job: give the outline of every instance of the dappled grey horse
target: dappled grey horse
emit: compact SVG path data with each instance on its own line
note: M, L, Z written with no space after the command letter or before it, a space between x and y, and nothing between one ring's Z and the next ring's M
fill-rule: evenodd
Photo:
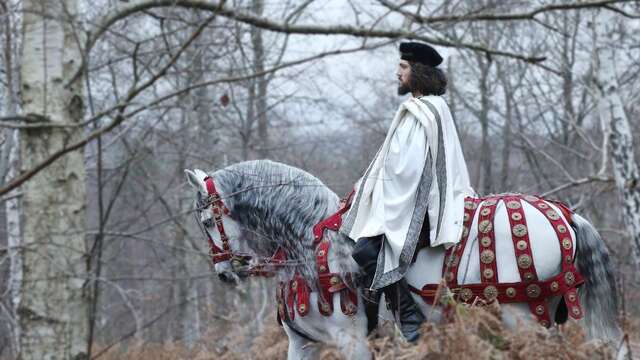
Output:
M249 275L276 275L281 284L278 289L279 317L289 338L288 356L292 359L313 358L316 354L318 342L334 345L349 358L371 358L367 343L367 321L360 291L353 292L347 280L359 268L350 255L355 242L336 231L334 214L341 209L338 196L315 177L297 168L266 160L237 163L209 174L199 170L185 170L189 184L196 190L198 219L209 239L216 272L223 281L232 282ZM456 296L502 300L502 316L506 326L515 327L518 321L536 321L532 313L543 310L547 327L573 310L575 318L584 316L584 324L590 336L616 342L620 336L617 314L615 282L605 246L593 226L576 213L568 223L567 213L556 203L529 196L530 203L513 196L476 199L466 204L467 221L463 244L447 252L443 247L427 247L420 249L405 278L414 290L414 299L428 319L439 323L445 317L446 307L434 305L432 291L446 273L461 290ZM515 228L513 220L526 218L526 243L513 241ZM561 242L553 222L573 224L564 228L565 236ZM578 289L579 299L571 299L570 285L578 285L582 278L585 283ZM494 212L491 225L483 221L486 209ZM489 273L498 281L492 286L482 285ZM517 300L521 295L531 299L531 303L509 302L510 296ZM568 277L564 267L573 266L574 258L576 268ZM530 276L532 281L525 287L524 278ZM317 228L324 221L328 228ZM491 239L484 235L489 227ZM534 273L522 272L531 267Z

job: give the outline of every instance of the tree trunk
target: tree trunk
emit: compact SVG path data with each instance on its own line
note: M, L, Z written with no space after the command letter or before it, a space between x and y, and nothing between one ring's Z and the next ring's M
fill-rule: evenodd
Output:
M618 77L616 73L616 48L617 40L621 35L617 32L618 24L608 11L604 11L596 16L596 31L598 35L597 50L597 60L595 86L598 96L598 110L603 127L609 132L612 155L612 162L615 181L622 198L623 218L627 231L632 241L633 257L636 266L640 266L640 183L640 174L635 160L631 129L619 90Z
M21 187L23 193L22 290L17 309L19 315L21 359L86 359L88 328L88 297L85 291L87 272L85 240L85 171L82 151L73 151L41 171ZM45 116L52 124L78 124L83 118L83 98L81 78L70 84L70 80L77 70L81 56L69 21L76 12L75 0L43 2L38 0L24 0L23 43L21 78L23 113ZM44 161L50 154L82 136L82 129L70 127L45 129L29 129L21 132L21 169L25 171Z
M257 97L255 101L258 130L258 154L259 158L267 158L269 155L269 142L267 108L267 95L268 81L264 75L256 77ZM253 70L256 74L265 71L265 51L263 43L263 30L256 27L251 27L251 34L254 59ZM262 16L264 11L264 0L253 0L253 11L257 16Z
M19 353L19 326L16 326L18 317L16 307L19 302L22 279L22 266L20 250L21 241L20 226L20 190L16 189L7 194L9 200L5 201L6 223L6 231L9 261L9 271L8 288L11 301L11 309L13 313L13 325L10 329L12 333L12 349L15 354ZM0 3L1 14L6 20L3 26L4 37L3 50L3 59L5 71L6 91L4 98L4 106L7 114L12 115L17 113L18 107L16 80L14 62L14 43L13 39L14 25L13 15L10 11L8 3ZM4 176L3 181L10 179L18 174L19 164L19 138L18 130L5 129L5 137L0 162L0 170Z
M482 136L480 165L481 169L480 194L487 195L494 192L492 167L493 159L491 147L491 141L489 133L489 114L490 106L489 81L488 79L492 63L490 59L486 62L478 56L478 62L481 72L479 83L479 87L481 98L481 105L479 115L479 120L481 124L481 132Z
M502 79L506 110L505 119L502 136L503 140L502 159L502 166L500 180L500 191L508 191L508 185L510 169L510 156L512 151L511 130L511 124L513 120L513 96L512 89L507 78L501 75Z

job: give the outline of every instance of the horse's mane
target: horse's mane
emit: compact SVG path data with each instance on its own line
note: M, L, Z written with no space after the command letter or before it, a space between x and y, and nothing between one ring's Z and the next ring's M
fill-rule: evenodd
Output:
M284 249L289 260L298 259L285 269L283 274L288 279L297 271L312 283L316 284L317 276L315 262L313 226L338 210L339 197L314 176L298 168L267 160L257 160L238 163L217 171L213 175L218 189L233 217L242 227L242 240L248 248L258 256L265 257L272 255L279 246ZM330 270L343 273L354 271L354 264L350 256L353 242L343 235L326 230L325 236L332 241L331 252L342 260L340 267Z

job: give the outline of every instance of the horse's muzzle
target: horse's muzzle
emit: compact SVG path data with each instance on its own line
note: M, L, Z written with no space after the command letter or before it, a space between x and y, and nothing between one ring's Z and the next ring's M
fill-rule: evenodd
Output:
M231 273L227 272L223 272L218 274L219 279L225 283L233 285L235 285L237 284L236 277Z

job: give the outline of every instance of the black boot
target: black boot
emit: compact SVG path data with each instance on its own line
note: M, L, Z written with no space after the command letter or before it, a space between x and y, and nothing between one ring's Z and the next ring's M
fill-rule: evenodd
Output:
M390 303L395 316L398 318L402 334L408 342L416 342L420 335L419 330L421 325L426 319L415 302L412 297L407 283L405 279L402 279L397 282L384 288L383 290L388 302Z
M377 257L382 244L382 235L377 237L363 238L358 241L352 252L352 257L360 267L360 272L354 280L356 286L362 290L366 314L368 322L368 333L370 333L377 327L378 321L378 316L379 304L382 292L370 289L374 278L377 266Z

